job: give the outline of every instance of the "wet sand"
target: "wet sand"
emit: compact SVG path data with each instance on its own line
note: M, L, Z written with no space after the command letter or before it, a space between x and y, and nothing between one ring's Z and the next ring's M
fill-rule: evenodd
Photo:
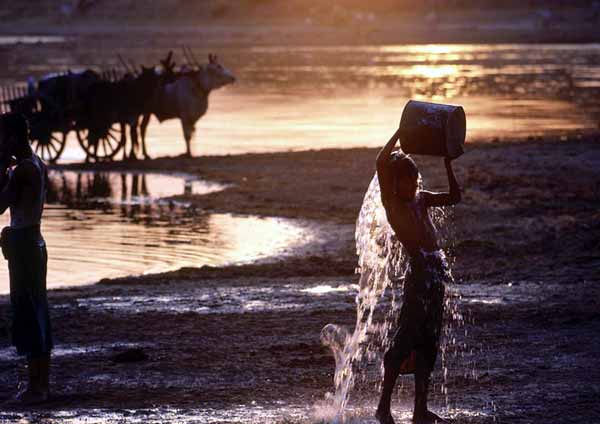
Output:
M334 358L319 344L319 330L329 322L352 326L355 316L353 290L327 290L320 295L318 286L343 287L356 283L354 246L350 236L364 194L374 171L375 149L355 149L193 158L176 157L131 163L97 164L95 168L182 171L232 186L220 192L185 199L203 209L216 212L243 213L319 220L344 234L325 248L299 257L240 267L187 269L158 275L104 281L89 287L50 292L57 347L53 368L54 399L48 406L28 411L0 407L0 421L47 417L80 418L198 422L311 422L311 407L332 389ZM598 418L595 398L600 390L598 368L600 317L598 313L600 270L600 145L598 136L571 137L474 144L456 163L457 176L465 189L464 202L452 211L451 241L447 248L454 259L454 272L467 331L454 333L460 350L448 353L448 415L463 423L504 422L595 422ZM169 296L195 300L199 288L220 293L217 304L230 305L229 296L257 293L240 307L211 313L194 306L181 310ZM14 393L17 361L9 347L5 325L0 328L0 400ZM360 422L366 422L376 400L376 370L368 381L358 387L351 400ZM446 186L441 159L418 158L427 188L442 189ZM405 378L395 405L397 415L404 417L411 400L410 378ZM442 408L447 401L440 391L441 369L436 370L433 407ZM314 288L291 296L289 302L277 306L277 294L296 287ZM6 295L0 303L0 317L8 314ZM130 350L124 360L114 355ZM120 300L136 299L123 307Z

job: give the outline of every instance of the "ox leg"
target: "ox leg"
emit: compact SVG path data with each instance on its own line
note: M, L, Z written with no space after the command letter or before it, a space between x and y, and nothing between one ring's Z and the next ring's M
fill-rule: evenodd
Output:
M130 122L130 132L131 148L129 156L129 159L137 159L137 151L139 150L138 133L138 119L137 117Z
M189 123L182 120L183 121L181 121L184 134L184 136L186 144L186 156L188 157L192 157L191 150L191 139L193 135L194 131L194 125Z
M143 116L140 126L140 133L142 150L144 158L145 159L150 159L150 157L147 152L146 147L146 132L149 122L151 116L152 115L148 114Z

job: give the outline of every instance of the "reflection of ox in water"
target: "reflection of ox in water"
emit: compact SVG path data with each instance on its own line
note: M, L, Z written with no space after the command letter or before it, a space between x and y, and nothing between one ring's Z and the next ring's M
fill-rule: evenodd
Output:
M100 204L107 203L109 199L113 196L113 189L107 174L103 173L78 173L75 179L70 178L63 172L58 172L51 174L48 185L47 204L62 204L67 206L72 209L92 209Z
M195 130L195 124L208 110L208 98L211 91L236 82L233 74L219 63L216 56L211 54L209 58L209 63L197 66L195 68L177 73L173 82L165 84L155 94L151 107L151 113L145 113L141 123L141 134L143 154L145 158L149 157L146 151L145 142L146 131L151 115L154 114L160 122L176 118L180 119L186 144L186 155L191 156L190 142Z
M65 204L72 208L84 208L102 203L120 203L124 204L139 203L152 203L145 173L133 173L129 172L123 173L90 172L72 173L68 176L63 172L55 172L50 177L48 189L48 203L54 203Z
M136 218L141 214L150 215L154 209L168 209L168 205L162 205L149 199L150 194L147 187L146 175L142 173L118 173L118 181L112 178L116 176L110 173L96 172L72 174L68 176L63 172L53 173L49 180L47 200L49 204L62 204L73 210L97 210L110 211L120 206L121 217Z
M52 171L49 176L47 203L53 205L65 205L69 211L103 211L103 215L111 215L117 218L128 218L127 223L135 223L147 225L168 225L175 224L180 225L184 222L193 223L195 229L208 233L209 214L200 213L193 207L164 199L154 190L159 189L164 181L156 180L154 185L144 172L90 172ZM96 219L93 212L89 215L85 212L81 214L70 214L73 219L83 219L89 223ZM185 184L181 192L174 191L173 194L191 194L191 187ZM169 234L178 233L179 230L170 229Z

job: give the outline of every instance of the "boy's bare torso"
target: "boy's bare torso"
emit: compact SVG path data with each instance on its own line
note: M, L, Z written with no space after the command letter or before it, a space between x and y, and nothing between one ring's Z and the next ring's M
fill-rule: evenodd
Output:
M13 175L20 175L18 187L13 188L16 192L10 205L11 217L11 227L18 228L40 225L42 215L44 206L47 174L47 170L45 164L35 155L18 164L13 171Z
M419 191L413 200L407 202L400 199L390 199L387 203L386 212L387 218L396 236L411 256L418 255L421 251L430 252L439 250L435 227L432 222L425 200L428 192Z

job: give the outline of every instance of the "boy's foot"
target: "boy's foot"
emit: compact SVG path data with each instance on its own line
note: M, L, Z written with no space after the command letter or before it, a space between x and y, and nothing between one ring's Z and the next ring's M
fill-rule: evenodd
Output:
M49 397L48 392L37 392L30 390L25 390L21 391L14 397L3 402L1 405L5 407L12 408L17 408L25 406L30 406L44 403L48 401Z
M378 420L380 424L395 424L395 423L392 416L390 411L385 412L378 409L376 412L375 416L377 420Z
M426 411L425 413L418 413L420 414L415 413L412 420L414 424L449 424L449 421L443 419L430 411Z
M14 399L15 404L26 405L33 405L46 402L49 398L49 390L35 390L29 387L27 387L20 390Z

